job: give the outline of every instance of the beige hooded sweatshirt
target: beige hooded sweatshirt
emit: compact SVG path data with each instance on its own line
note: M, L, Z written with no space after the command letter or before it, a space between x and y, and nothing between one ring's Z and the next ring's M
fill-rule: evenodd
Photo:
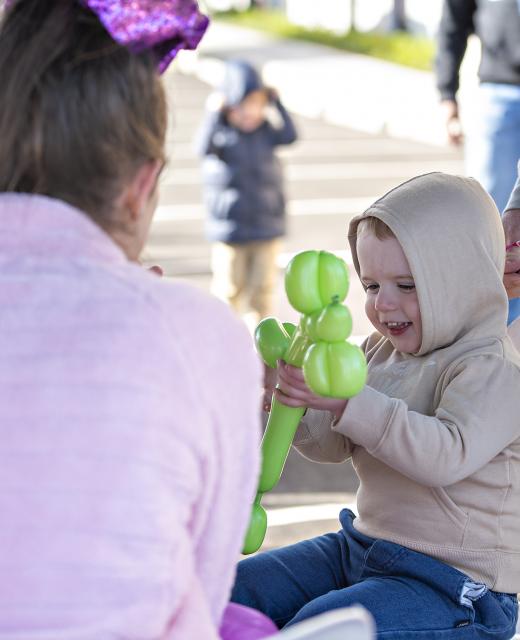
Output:
M520 592L520 357L506 334L507 297L502 282L505 243L500 217L492 200L475 180L436 173L414 178L389 192L350 224L349 236L355 268L360 274L356 251L356 232L359 221L366 216L378 217L388 225L402 246L416 284L422 320L422 344L415 355L398 352L378 332L371 335L363 346L368 360L368 382L364 390L349 402L340 420L333 426L331 413L308 410L294 443L304 456L318 461L339 462L351 457L360 480L355 527L368 536L389 540L443 561L497 591L512 593Z

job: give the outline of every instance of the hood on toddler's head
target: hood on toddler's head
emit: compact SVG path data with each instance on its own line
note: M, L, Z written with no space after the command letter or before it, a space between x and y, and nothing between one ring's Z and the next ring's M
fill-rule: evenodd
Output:
M493 201L479 183L474 179L440 173L431 173L413 178L391 190L349 223L349 239L355 267L359 276L359 264L356 249L357 227L362 218L371 216L381 219L392 231L401 245L409 263L416 287L422 319L422 343L418 355L423 355L464 338L503 337L506 328L507 298L502 282L505 257L504 233L499 213Z
M254 91L261 90L265 88L259 73L252 65L245 61L241 60L231 60L226 63L223 80L220 89L225 97L226 106L232 107L237 106L248 95Z

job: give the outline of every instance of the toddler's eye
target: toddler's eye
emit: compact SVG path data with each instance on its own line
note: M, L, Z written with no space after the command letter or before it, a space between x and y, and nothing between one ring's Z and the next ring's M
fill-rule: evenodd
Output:
M365 291L370 292L375 292L379 289L379 285L375 283L371 284L363 284Z
M399 284L398 287L402 290L407 291L411 291L415 290L415 284Z

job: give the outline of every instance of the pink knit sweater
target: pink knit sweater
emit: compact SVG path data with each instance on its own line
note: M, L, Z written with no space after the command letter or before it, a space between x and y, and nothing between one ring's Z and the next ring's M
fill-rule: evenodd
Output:
M131 263L105 233L84 214L62 202L38 196L0 194L0 640L42 640L213 640L230 590L256 484L258 466L260 367L245 329L225 306L186 284L166 282Z

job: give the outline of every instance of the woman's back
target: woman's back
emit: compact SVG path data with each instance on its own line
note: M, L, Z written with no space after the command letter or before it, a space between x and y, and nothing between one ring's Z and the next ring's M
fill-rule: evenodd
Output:
M0 194L0 475L0 638L77 639L211 637L223 610L246 523L249 504L242 496L253 494L256 475L258 431L250 426L257 413L260 372L246 331L223 305L182 284L167 283L133 265L101 229L80 212L56 200L39 196Z

